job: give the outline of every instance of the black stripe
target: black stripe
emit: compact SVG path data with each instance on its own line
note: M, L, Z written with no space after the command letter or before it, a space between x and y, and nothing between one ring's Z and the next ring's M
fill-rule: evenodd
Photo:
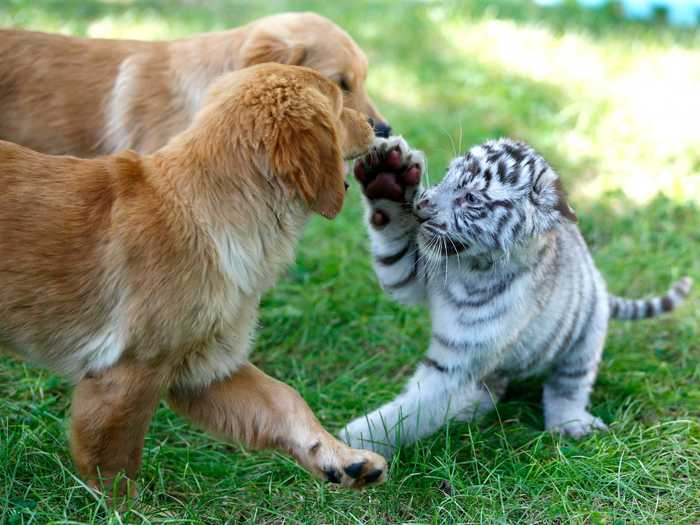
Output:
M504 153L500 151L496 151L486 156L486 162L490 164L492 164L498 161L498 159L502 158Z
M662 310L663 312L667 312L672 311L674 307L673 302L670 296L666 295L662 298L661 302Z
M496 229L494 236L496 240L501 239L502 230L509 221L512 216L509 212L505 212L498 221Z
M588 278L592 285L590 305L587 310L586 318L580 329L575 341L571 344L579 316L575 316L571 327L559 348L558 352L564 352L576 349L586 335L596 309L598 296L592 268L587 263L586 268ZM578 374L582 369L579 367L570 372L564 371L561 367L572 366L571 364L567 364L565 359L563 363L557 367L551 382L551 386L556 389L557 393L564 398L573 399L576 394L579 390L579 385L563 385L557 381L557 376L573 379L579 379L585 376L589 371ZM581 247L581 241L577 238L577 244ZM580 310L580 304L576 309ZM573 357L570 353L567 357Z
M485 201L485 206L491 211L498 207L502 207L508 209L512 209L513 205L511 201L505 200L492 200L490 201Z
M525 157L524 152L520 149L510 144L506 143L503 147L508 154L517 162L515 163L520 163Z
M389 266L394 264L403 258L408 252L410 248L410 243L406 243L406 245L398 252L394 254L385 256L376 256L375 259L378 264L385 266Z
M409 275L397 282L392 284L384 284L384 288L392 290L404 287L410 283L416 278L417 274L417 266L418 256L417 252L414 252L414 259L413 266L412 270Z
M440 364L436 361L430 358L426 357L423 361L424 364L429 367L435 369L440 372L445 373L449 372L448 368Z
M574 315L572 321L571 325L568 330L564 338L563 338L559 347L558 353L564 352L569 349L574 335L579 317L578 315Z
M478 161L474 157L470 157L468 161L467 160L466 170L472 177L480 173L480 165Z
M571 343L574 336L580 315L581 300L578 300L573 311L574 312L571 318L571 322L563 338L559 344L555 353L559 355L572 348ZM585 278L579 279L576 282L579 288L583 288L585 284ZM571 289L573 294L580 299L582 298L582 293L577 294L573 287ZM580 274L576 272L577 278ZM568 307L572 308L571 303ZM556 340L554 338L552 345Z
M588 272L588 278L592 285L592 294L590 306L587 313L586 318L574 346L578 345L584 336L588 328L592 321L595 312L597 308L598 296L598 290L597 290L593 263L590 261L585 261L585 265ZM585 257L588 252L587 248L583 239L578 233L574 236Z
M459 308L470 307L475 308L483 306L502 294L518 279L528 273L525 268L519 268L517 271L496 282L496 284L484 288L470 289L463 285L466 294L470 296L485 294L478 299L468 299L462 300L455 297L451 290L447 290L445 296L455 307Z
M615 316L616 318L619 312L619 302L616 298L612 298L612 302L611 300L612 306L610 316L614 318Z
M470 327L474 327L480 324L492 322L504 316L510 310L508 307L504 307L497 310L488 316L470 320L468 321L463 321L460 316L458 320L459 325L464 328Z
M531 159L528 159L525 164L522 165L517 169L512 170L509 177L509 182L512 186L516 186L518 184L519 178L520 173L524 171L527 166L531 161Z
M651 300L647 300L645 303L644 317L646 318L650 318L654 316L654 308L653 303Z
M546 350L542 353L542 357L553 359L555 355L559 355L567 350L571 347L571 341L575 333L577 324L580 317L581 302L584 298L580 290L576 290L585 286L585 278L587 274L592 279L592 277L589 266L585 266L586 275L575 271L576 280L567 289L568 292L567 297L568 311L572 312L569 324L565 327L560 325L566 320L561 316L553 329L544 341L552 341L547 346ZM561 248L562 239L561 236L557 236L557 248ZM552 285L550 295L543 304L547 304L554 292L554 287ZM561 341L558 337L563 330L567 330ZM561 264L557 264L557 276L561 268ZM575 301L575 305L571 304Z
M484 178L486 182L484 187L483 190L485 192L489 189L492 179L492 174L491 170L487 170L484 174Z
M568 370L557 369L555 373L556 377L561 377L569 379L578 379L584 377L590 373L590 368L578 368L580 369Z
M455 350L459 351L463 351L472 350L476 348L482 347L485 345L482 343L474 343L467 341L455 341L450 339L436 332L433 332L433 338L440 344L445 347Z
M453 216L455 228L460 234L463 230L459 223L459 219L456 210L453 210Z
M505 183L507 172L507 166L505 160L502 159L498 161L497 168L497 174L499 181L503 184Z
M479 299L473 300L468 300L460 301L458 306L462 308L466 307L475 308L482 307L496 298L503 294L512 282L513 281L503 281L499 282L496 286L490 289L490 293Z
M579 332L578 336L571 347L572 348L576 348L586 336L590 325L597 307L598 292L596 288L595 281L593 277L593 273L589 265L586 265L590 273L590 278L592 285L592 296L590 306L588 309L585 320Z
M537 187L541 177L547 172L548 168L547 164L545 162L545 164L538 173L535 177L533 184L533 187Z
M639 306L637 301L632 301L632 306L633 312L631 318L633 319L637 319L639 316L639 310L638 312Z

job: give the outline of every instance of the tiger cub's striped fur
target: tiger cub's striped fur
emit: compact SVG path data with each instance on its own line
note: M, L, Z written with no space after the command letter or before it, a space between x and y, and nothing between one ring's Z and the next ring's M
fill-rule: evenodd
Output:
M688 293L692 282L687 277L677 282L665 296L646 301L633 301L609 295L575 222L576 218L565 197L557 174L539 154L525 144L504 138L473 147L466 155L453 160L442 183L427 191L418 185L424 164L422 153L410 150L403 138L379 139L370 156L357 164L354 171L364 190L375 271L383 288L397 300L406 304L428 303L432 319L432 338L427 354L400 396L380 408L351 422L340 433L351 446L373 449L388 456L399 443L409 443L435 432L448 418L468 420L492 408L510 380L544 373L546 377L543 399L546 428L579 438L606 425L587 411L590 391L594 382L610 318L629 319L651 317L674 309Z

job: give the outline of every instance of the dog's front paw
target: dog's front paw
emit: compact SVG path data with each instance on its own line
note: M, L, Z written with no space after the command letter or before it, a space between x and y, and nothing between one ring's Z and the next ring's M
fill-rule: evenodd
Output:
M388 468L386 460L375 452L351 448L329 436L330 440L324 446L320 442L310 450L309 466L311 471L320 478L332 483L355 489L360 489L370 485L378 485L385 481Z
M378 485L385 481L388 468L386 460L381 456L374 452L367 450L361 450L352 448L348 448L346 453L339 466L328 466L323 471L327 480L333 483L337 483L350 488L360 489L370 485Z
M422 152L415 150L411 150L405 140L401 136L387 138L377 138L368 154L355 162L354 171L355 176L361 185L364 194L369 200L385 199L400 203L411 203L418 187L425 168L425 162Z

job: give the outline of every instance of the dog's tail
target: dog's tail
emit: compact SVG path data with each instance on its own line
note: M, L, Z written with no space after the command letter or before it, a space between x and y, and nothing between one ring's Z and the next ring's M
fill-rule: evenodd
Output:
M636 320L654 317L673 310L678 307L689 293L692 287L693 282L691 278L686 276L674 283L665 295L645 300L637 300L629 299L609 294L610 318L621 320Z

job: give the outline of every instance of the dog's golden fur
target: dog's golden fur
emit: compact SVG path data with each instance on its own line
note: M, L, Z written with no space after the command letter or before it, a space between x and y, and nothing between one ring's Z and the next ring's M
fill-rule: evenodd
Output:
M180 40L155 42L78 38L61 35L19 30L0 30L0 139L18 143L44 153L91 157L130 148L142 153L150 153L161 147L173 136L186 128L199 108L209 85L221 74L260 63L273 62L311 67L350 89L344 94L346 107L358 110L378 122L384 120L368 97L364 85L368 59L347 33L327 19L313 13L285 13L264 18L230 31L202 34Z
M295 243L310 212L332 218L340 211L344 196L343 160L364 153L372 141L372 130L361 113L345 108L340 89L316 71L300 67L265 64L226 74L218 80L191 126L151 156L128 151L95 159L49 156L0 140L0 345L77 381L73 403L72 448L78 470L95 484L99 473L109 481L120 470L133 479L139 466L143 438L159 398L166 393L174 408L215 433L259 447L278 446L289 452L313 473L352 487L383 480L386 464L378 456L341 445L321 427L306 404L292 389L266 376L247 362L261 294L274 283L279 272L293 260Z

